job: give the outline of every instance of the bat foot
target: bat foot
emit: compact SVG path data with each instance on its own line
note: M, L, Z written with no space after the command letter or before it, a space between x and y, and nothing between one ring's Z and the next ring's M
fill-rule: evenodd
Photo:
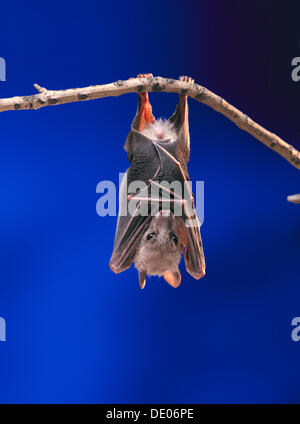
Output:
M146 91L142 91L138 93L139 99L139 107L138 122L138 126L137 124L138 131L142 131L149 123L154 123L155 119L152 113L152 109L151 105L149 101L148 92ZM144 78L149 78L153 76L151 73L147 73L149 74L138 74L137 78L143 79Z
M146 73L142 74L138 74L137 77L138 78L149 78L153 77L153 74L151 73Z
M179 80L183 82L189 83L193 84L194 83L194 79L192 77L186 76L179 76Z
M146 73L142 74L138 74L136 78L140 78L138 79L145 78L152 78L153 76L153 74L149 73ZM134 78L134 77L130 77L129 80L135 79Z
M141 100L142 105L145 107L148 102L149 104L148 93L147 91L142 91L139 93L138 94ZM137 78L141 79L148 78L150 78L154 76L150 73L146 73L144 74L139 74L138 73Z

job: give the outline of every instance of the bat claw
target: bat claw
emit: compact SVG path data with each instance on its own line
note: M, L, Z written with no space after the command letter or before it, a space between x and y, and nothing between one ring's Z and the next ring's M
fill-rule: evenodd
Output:
M144 73L146 74L139 74L138 73L137 78L149 78L153 77L153 74L149 73Z
M192 83L190 84L194 83L194 79L190 77L186 76L180 76L179 79L180 81L188 83Z

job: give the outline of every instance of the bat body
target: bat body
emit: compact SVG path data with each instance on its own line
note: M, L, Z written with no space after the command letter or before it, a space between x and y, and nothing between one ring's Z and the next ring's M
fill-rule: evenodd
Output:
M164 276L165 280L173 287L178 287L181 281L181 276L178 267L182 252L187 270L194 278L198 279L205 275L205 263L200 232L200 225L195 212L193 196L190 189L187 165L189 159L190 147L187 96L179 94L179 102L174 113L167 121L155 120L149 100L147 92L140 92L138 96L138 108L125 144L128 158L131 164L122 183L120 193L120 207L113 252L109 265L113 272L118 273L130 267L133 261L138 270L140 287L144 288L147 275L153 275ZM180 77L187 82L193 82L190 78ZM143 74L138 76L144 78L152 75Z

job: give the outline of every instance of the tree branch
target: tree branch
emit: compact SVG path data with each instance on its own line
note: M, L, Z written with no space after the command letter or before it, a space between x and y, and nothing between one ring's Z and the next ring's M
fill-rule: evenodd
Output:
M241 129L247 132L271 149L279 154L299 170L300 168L300 152L273 133L265 129L219 96L200 85L167 78L157 77L152 77L148 78L137 78L124 81L119 81L109 84L92 86L83 88L71 89L55 91L56 90L48 90L36 84L33 85L37 89L38 94L28 96L0 99L0 112L12 110L37 109L50 105L56 105L79 101L89 100L112 96L117 96L133 92L149 91L185 94L194 99L205 104L225 116L237 125Z

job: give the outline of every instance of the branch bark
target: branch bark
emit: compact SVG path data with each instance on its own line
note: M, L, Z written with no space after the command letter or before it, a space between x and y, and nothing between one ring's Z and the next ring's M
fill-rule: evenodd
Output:
M156 77L148 78L137 78L124 81L118 81L109 84L92 86L81 88L62 90L48 90L36 84L33 85L37 89L38 94L28 96L0 99L0 112L14 110L38 109L50 105L56 105L79 101L83 101L113 96L117 96L133 92L147 91L185 94L194 99L205 104L225 116L237 125L241 129L247 132L271 149L279 154L295 167L300 170L300 152L276 135L267 130L219 96L199 84L192 84L185 82L168 78Z

